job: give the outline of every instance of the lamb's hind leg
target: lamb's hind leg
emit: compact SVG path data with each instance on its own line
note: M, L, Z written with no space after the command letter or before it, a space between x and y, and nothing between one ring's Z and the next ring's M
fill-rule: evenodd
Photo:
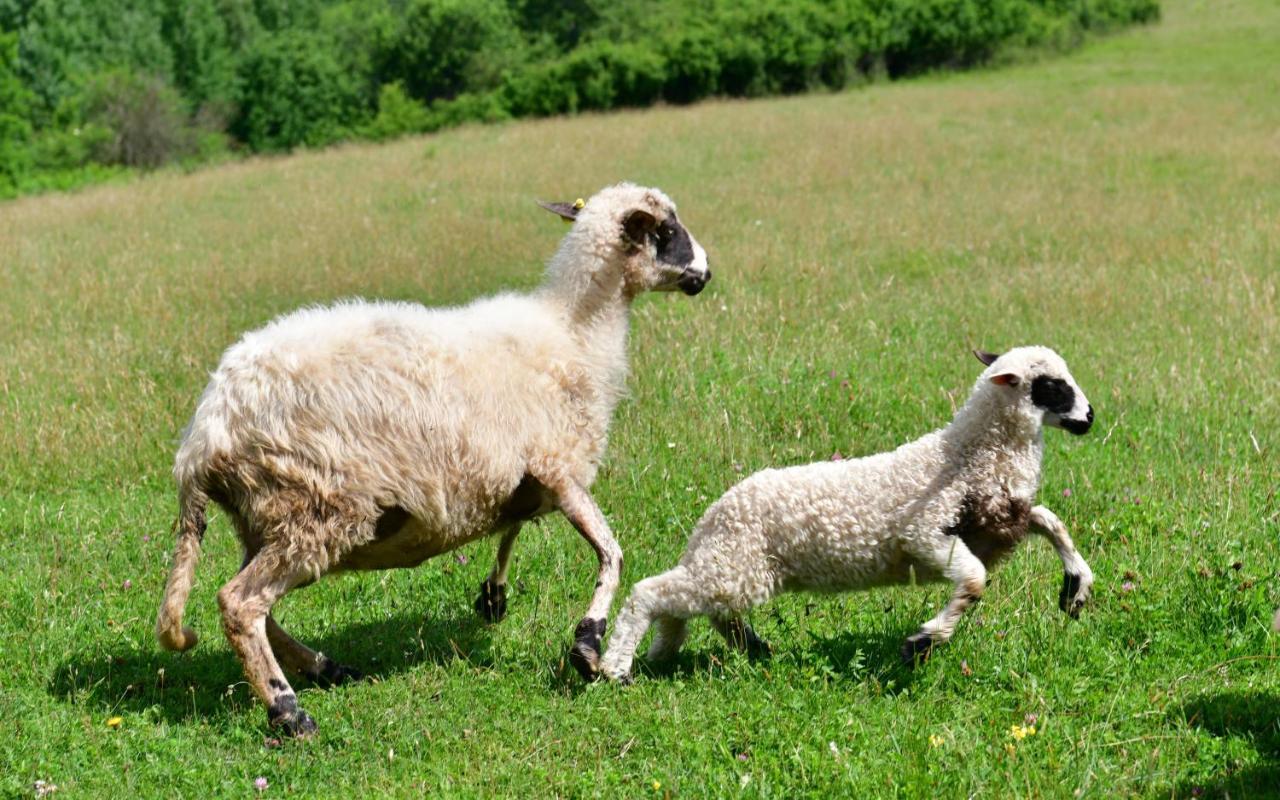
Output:
M1029 524L1029 530L1047 538L1058 553L1064 569L1064 579L1059 595L1059 607L1073 618L1077 618L1082 608L1089 598L1094 578L1089 566L1077 551L1066 527L1054 513L1041 504L1031 509Z
M318 686L326 688L364 679L363 673L356 668L340 664L322 653L315 651L294 639L280 627L272 615L268 614L266 620L266 634L273 652L288 670L306 677Z
M520 530L520 523L513 523L502 535L498 549L495 564L486 580L482 583L479 595L474 604L475 611L488 622L493 623L501 621L507 614L506 588L508 568L515 540Z
M732 647L747 654L751 658L760 658L770 656L771 648L768 643L758 637L751 627L738 616L718 617L713 616L711 621L715 630L720 633Z
M273 604L288 591L311 577L305 567L292 560L282 547L268 546L261 550L217 594L222 615L224 631L241 661L250 686L267 707L269 723L291 735L306 736L317 730L314 720L297 705L297 699L272 651L267 634L267 618Z
M969 607L980 600L985 589L986 569L982 562L975 556L958 536L945 536L934 547L913 554L922 567L941 574L956 586L948 603L938 615L923 624L918 632L907 638L901 649L902 659L909 665L927 659L935 646L950 639L959 619Z

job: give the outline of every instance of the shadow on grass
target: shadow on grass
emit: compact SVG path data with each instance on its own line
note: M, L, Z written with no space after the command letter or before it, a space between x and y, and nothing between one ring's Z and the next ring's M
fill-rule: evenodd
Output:
M863 633L845 632L829 637L809 634L810 644L800 643L787 650L771 640L772 652L770 656L754 658L729 650L727 646L693 649L686 646L673 660L653 662L638 657L632 671L645 679L678 680L712 672L728 680L739 674L757 670L766 670L785 662L788 668L805 673L821 673L835 679L875 683L886 694L895 695L911 686L925 666L911 668L903 664L899 655L903 637L894 633Z
M85 704L103 711L158 712L160 719L177 723L195 717L215 722L241 713L257 701L241 693L236 701L228 701L229 688L244 681L239 661L230 650L207 641L219 633L214 631L195 649L183 654L158 649L134 650L70 659L57 667L48 684L49 693L63 702ZM304 643L377 679L399 674L420 663L446 664L460 659L481 667L493 664L487 627L470 613L428 620L411 611L387 619L343 627ZM311 686L305 678L289 676L296 690Z
M1237 797L1280 798L1280 695L1269 692L1254 692L1232 691L1199 697L1178 708L1176 712L1190 727L1200 729L1218 737L1246 739L1257 752L1261 762L1238 770L1228 770L1207 780L1187 780L1179 784L1173 791L1174 797Z

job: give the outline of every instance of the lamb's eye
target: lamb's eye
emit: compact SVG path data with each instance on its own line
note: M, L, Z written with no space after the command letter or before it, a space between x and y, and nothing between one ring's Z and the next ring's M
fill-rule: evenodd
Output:
M658 237L660 241L665 242L671 239L673 235L673 229L669 226L664 224L657 229Z

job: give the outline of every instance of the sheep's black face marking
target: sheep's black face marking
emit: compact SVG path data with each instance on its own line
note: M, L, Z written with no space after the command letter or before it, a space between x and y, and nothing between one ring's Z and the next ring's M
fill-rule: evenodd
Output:
M1075 405L1075 393L1071 386L1063 379L1041 375L1032 380L1031 396L1033 403L1037 406L1059 415L1067 415Z
M657 256L658 260L670 265L678 267L688 266L694 259L694 250L691 237L673 212L668 219L659 224L655 232Z
M709 269L699 273L694 266L697 256L692 238L685 227L679 221L674 211L668 218L657 226L654 232L656 255L658 261L671 267L681 269L682 273L676 285L681 291L690 296L698 294L710 280L711 274Z

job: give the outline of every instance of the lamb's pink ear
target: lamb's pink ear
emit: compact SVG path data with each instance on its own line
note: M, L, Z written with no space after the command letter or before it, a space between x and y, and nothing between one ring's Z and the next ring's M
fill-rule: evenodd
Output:
M575 220L583 205L580 200L575 203L537 201L539 206L558 215L563 219L570 222Z
M986 366L990 366L992 364L999 358L999 354L992 353L979 349L975 349L972 351L976 358Z
M1018 385L1020 381L1019 377L1015 374L1011 373L1002 373L991 377L990 381L994 384L1014 387Z

